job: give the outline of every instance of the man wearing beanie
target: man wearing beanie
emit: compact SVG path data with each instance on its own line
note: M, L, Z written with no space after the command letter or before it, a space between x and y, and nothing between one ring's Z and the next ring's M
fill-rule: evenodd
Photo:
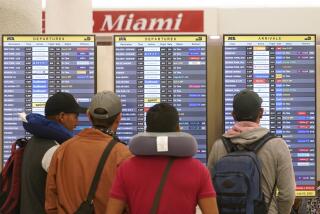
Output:
M286 142L281 138L272 138L265 143L257 153L258 160L260 161L262 174L260 178L261 183L260 187L263 193L265 200L265 204L271 206L267 208L269 214L289 214L295 198L295 179L290 152ZM234 95L233 106L233 110L232 115L235 121L234 126L223 134L223 137L233 144L236 144L239 150L243 149L257 142L265 136L269 131L268 129L260 127L260 120L263 115L262 100L256 92L245 89ZM221 139L219 139L213 144L208 161L208 167L211 171L215 165L223 156L227 155L227 151ZM277 197L275 192L275 186L278 191Z
M72 132L78 123L78 113L84 113L86 109L80 107L73 96L71 94L63 92L59 92L48 98L45 107L45 116L33 113L27 115L21 114L24 129L33 135L26 146L23 156L21 180L20 214L24 214L35 213L40 214L45 213L44 202L45 204L45 187L48 168L53 154L60 144L74 136Z
M92 124L92 128L85 129L59 147L55 153L52 159L48 174L46 188L46 199L45 206L47 214L54 213L75 213L83 202L86 201L91 184L101 157L105 149L112 141L116 142L109 155L105 163L92 203L94 207L94 213L104 213L108 202L109 192L118 167L120 163L131 156L131 154L126 146L120 141L116 135L116 131L121 119L121 102L119 97L111 91L104 91L96 94L92 99L87 114Z

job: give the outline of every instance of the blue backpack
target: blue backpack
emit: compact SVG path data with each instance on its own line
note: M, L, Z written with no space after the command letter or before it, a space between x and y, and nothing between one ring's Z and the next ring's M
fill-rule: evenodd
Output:
M263 145L271 139L277 137L270 133L268 133L256 142L249 145L240 145L244 150L239 150L238 146L230 141L230 139L222 137L222 140L228 154L220 159L211 170L212 179L217 195L217 201L220 214L267 214L272 200L266 205L263 193L261 189L261 177L262 177L260 164L256 154ZM276 183L273 188L271 196L273 196L275 189Z

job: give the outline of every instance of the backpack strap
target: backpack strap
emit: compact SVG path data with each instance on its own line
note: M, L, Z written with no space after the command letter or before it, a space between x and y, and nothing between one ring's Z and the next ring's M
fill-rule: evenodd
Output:
M16 141L16 145L17 145L21 148L25 147L27 145L28 141L29 140L25 138L21 138Z
M96 170L93 180L91 184L89 192L86 201L90 203L91 204L93 203L93 199L97 188L100 177L104 168L105 163L112 149L118 141L112 140L106 147L101 157Z
M170 158L163 173L161 180L160 179L160 184L157 190L154 200L151 210L150 214L156 214L157 212L160 200L162 191L167 177L169 171L174 161L174 158Z
M234 152L239 150L238 145L246 150L255 152L256 154L259 150L259 149L263 147L263 145L271 139L274 138L278 137L277 136L269 132L257 141L256 142L249 145L245 145L237 144L232 143L230 138L223 137L223 135L221 139L228 153Z
M270 205L271 207L271 203L273 199L273 198L276 188L277 184L277 180L276 180L271 193L270 200L269 200L267 208L267 209L269 213Z
M260 139L256 142L248 146L249 150L254 152L257 153L264 145L266 143L270 140L277 137L277 136L269 132ZM268 201L267 210L269 211L272 202L273 196L274 196L277 184L277 181L275 181L275 184L273 186L269 202Z
M227 153L231 153L232 152L237 151L239 150L236 144L233 144L230 139L231 138L227 138L222 136L222 138L221 138L227 152Z
M26 138L19 138L21 139L17 139L11 146L11 154L13 154L17 149L17 145L19 148L23 148L27 145L28 141Z
M256 153L264 146L264 144L273 138L276 138L277 136L269 132L268 133L258 140L256 140L258 141L249 145L246 145L245 148L246 149L250 151L252 151Z

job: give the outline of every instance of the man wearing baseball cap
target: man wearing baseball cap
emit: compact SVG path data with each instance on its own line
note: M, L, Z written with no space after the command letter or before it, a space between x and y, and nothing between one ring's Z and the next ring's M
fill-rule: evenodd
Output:
M119 97L111 91L104 91L96 94L92 99L87 114L92 124L92 128L85 129L59 147L53 156L47 179L46 190L46 198L45 207L47 213L75 213L83 202L86 201L88 193L100 159L106 147L114 140L116 143L112 149L106 161L100 178L98 182L98 187L94 195L93 202L95 213L104 213L108 202L109 193L113 180L115 176L116 170L120 163L131 156L131 154L126 146L118 138L115 134L121 118L121 102Z
M262 174L260 187L264 195L266 205L270 204L268 211L269 214L275 214L279 213L284 214L289 214L295 198L295 179L290 152L286 143L282 138L276 137L268 140L257 153L257 156L261 165ZM234 126L222 135L228 140L229 139L232 144L236 144L239 150L243 149L258 141L268 134L269 130L260 126L260 120L263 115L263 109L261 105L263 101L258 94L245 88L234 96L233 105L233 110L232 115L235 121ZM227 151L221 139L218 139L212 146L208 161L208 168L212 171L214 166L223 156L227 155ZM274 192L275 186L278 191L278 197Z
M65 141L73 137L73 129L77 126L79 113L85 112L85 109L79 106L75 99L71 94L63 92L59 92L48 98L45 107L45 116L39 114L33 113L26 115L23 113L19 115L23 121L23 126L25 130L33 135L26 147L23 156L21 180L21 188L20 213L45 213L44 205L45 199L45 187L48 168L50 164L52 156L56 149Z

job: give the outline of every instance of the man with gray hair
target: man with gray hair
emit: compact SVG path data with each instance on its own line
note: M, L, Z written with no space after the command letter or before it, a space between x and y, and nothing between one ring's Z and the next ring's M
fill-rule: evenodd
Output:
M104 91L96 94L92 99L87 114L92 124L92 128L88 128L83 130L77 135L64 143L55 153L52 159L48 174L46 188L46 198L45 207L47 213L75 213L83 202L87 200L88 193L94 177L101 157L107 147L112 143L116 142L111 151L104 165L98 185L92 201L94 206L94 213L104 213L108 202L110 188L116 173L116 170L120 163L131 156L131 154L128 149L119 139L115 133L118 127L121 117L121 102L119 97L111 91Z

